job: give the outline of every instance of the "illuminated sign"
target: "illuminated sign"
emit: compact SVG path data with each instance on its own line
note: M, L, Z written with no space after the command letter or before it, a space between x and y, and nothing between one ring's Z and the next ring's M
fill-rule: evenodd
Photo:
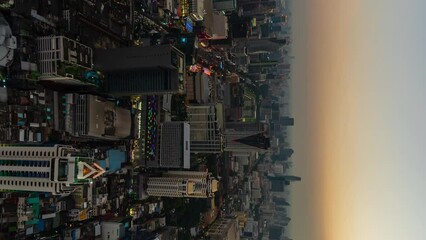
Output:
M201 72L201 67L197 65L191 65L189 68L190 71L193 72Z
M147 161L156 161L157 139L157 104L158 106L157 96L148 96L147 99L147 114L146 133L145 140L146 138L145 147L145 156Z
M141 136L142 128L142 114L140 113L138 113L137 116L138 127L137 136L138 140Z
M193 26L192 22L190 18L187 18L185 25L185 29L186 28L188 32L193 32Z
M209 76L211 76L211 71L209 69L205 68L204 69L203 73Z
M255 18L253 18L251 22L252 26L252 27L256 27L257 25L257 19Z

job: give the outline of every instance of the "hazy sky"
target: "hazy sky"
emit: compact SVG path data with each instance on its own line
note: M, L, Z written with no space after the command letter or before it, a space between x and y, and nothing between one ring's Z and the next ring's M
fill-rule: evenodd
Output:
M295 152L293 158L295 162L293 172L302 177L302 182L292 185L292 209L291 236L296 240L422 240L426 239L426 14L426 0L293 0L293 26L295 54L292 88L292 113L295 118L295 126L292 133Z

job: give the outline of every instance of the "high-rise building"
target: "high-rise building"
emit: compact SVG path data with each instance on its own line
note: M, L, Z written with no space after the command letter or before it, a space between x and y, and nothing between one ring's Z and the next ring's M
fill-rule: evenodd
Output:
M264 133L240 132L229 133L229 132L225 134L225 151L240 152L256 152L265 151L270 148L270 139Z
M142 152L140 159L140 164L145 167L158 168L190 168L190 125L186 122L167 122L160 124L157 119L154 121L151 113L150 122L147 123L145 133L145 138L141 148Z
M120 96L143 95L149 95L171 93L177 93L183 90L184 86L185 60L185 55L175 47L168 45L155 46L132 48L123 48L103 50L98 50L95 54L96 69L100 70L105 74L106 80L106 91L114 95Z
M51 147L6 146L0 148L0 189L7 191L18 191L41 192L51 193L55 195L69 195L74 189L73 185L85 183L101 175L105 172L99 165L94 162L92 158L85 157L76 149L70 146L58 145Z
M220 124L218 120L218 116L223 116L223 114L216 114L221 108L217 107L214 105L190 105L187 109L189 123L191 126L191 131L190 138L191 152L196 153L220 153L222 150L222 145L223 143L221 133L221 128Z
M106 140L115 140L125 138L131 136L131 115L130 110L116 106L115 103L94 95L83 95L73 94L74 97L68 100L71 104L71 108L69 108L71 114L66 114L65 121L69 123L64 125L72 129L67 129L71 134L79 137L92 138L96 138Z
M264 123L257 122L255 123L250 123L237 122L233 123L225 123L225 151L242 152L255 152L268 150L270 147L270 138L266 134L266 127Z
M160 177L151 177L148 179L146 192L149 196L170 197L179 197L202 198L207 198L212 197L214 193L218 190L218 181L213 177L211 173L206 172L186 171L168 171Z
M165 168L181 168L190 169L190 125L186 122L167 122L161 125L159 166Z

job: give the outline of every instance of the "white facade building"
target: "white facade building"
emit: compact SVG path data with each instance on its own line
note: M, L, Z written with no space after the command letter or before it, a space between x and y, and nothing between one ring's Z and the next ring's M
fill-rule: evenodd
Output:
M0 147L0 190L19 191L42 192L51 193L55 195L69 195L74 189L73 184L86 182L91 178L95 178L106 172L90 158L75 156L78 151L70 146L56 145L51 147L13 146L6 146Z
M105 222L105 221L101 223L102 231L102 238L103 240L118 239L123 238L125 235L125 229L123 223L119 222L115 222L111 221L112 222Z
M9 24L3 16L4 15L0 14L0 55L5 57L0 58L0 67L6 67L10 66L13 60L14 55L14 51L17 47L17 41L16 37L12 35L12 31L9 25Z
M69 84L75 84L80 85L85 83L75 79L81 76L76 76L72 75L77 71L67 71L67 68L79 68L82 70L91 70L93 63L93 52L91 48L78 42L63 36L48 36L37 38L38 50L38 56L39 62L38 66L41 74L39 80L43 80L56 81Z
M208 172L186 171L169 171L166 173L164 173L162 177L152 177L148 179L147 187L147 191L148 195L152 196L171 197L180 197L201 198L205 198L212 197L214 193L218 190L218 181L213 178L212 174Z
M182 168L189 169L190 167L190 125L186 122L166 122L161 125L160 143L160 147L159 166L165 168Z
M187 108L189 123L191 126L190 132L191 131L190 137L191 143L191 152L196 153L218 153L222 152L222 148L223 140L221 134L220 135L221 129L220 122L219 122L216 105L192 105Z

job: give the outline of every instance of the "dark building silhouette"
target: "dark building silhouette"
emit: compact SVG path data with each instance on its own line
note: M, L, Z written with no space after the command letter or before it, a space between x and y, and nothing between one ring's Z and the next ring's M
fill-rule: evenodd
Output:
M146 94L151 95L169 93L177 93L184 88L182 84L185 70L185 55L175 47L168 45L161 45L159 46L154 46L134 48L123 48L104 50L99 50L95 52L95 60L96 64L95 68L101 70L106 79L106 91L112 95L125 96Z
M273 202L278 206L290 206L290 203L285 200L287 199L280 197L275 197L274 195L273 200Z
M280 192L284 191L285 186L291 185L290 184L291 182L296 181L301 181L301 178L296 176L280 175L267 175L267 176L271 183L271 191L276 192Z
M279 121L281 125L288 126L294 126L294 118L288 117L280 117L280 121Z
M280 240L281 238L281 236L283 232L283 227L275 225L273 225L269 227L269 239L272 240Z
M291 157L294 152L294 150L290 148L283 148L285 149L280 149L280 159L286 161L284 160L288 160Z

